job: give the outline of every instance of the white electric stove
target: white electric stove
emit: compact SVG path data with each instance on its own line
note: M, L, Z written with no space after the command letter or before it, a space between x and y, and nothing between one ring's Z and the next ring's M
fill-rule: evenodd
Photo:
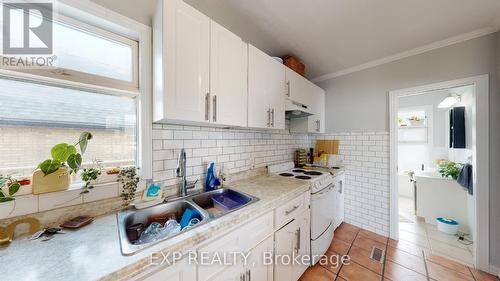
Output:
M338 192L342 187L339 181L339 177L335 176L328 172L313 170L300 169L294 168L294 162L288 162L280 164L268 166L268 173L275 174L284 177L297 179L310 182L311 188L311 246L312 266L318 261L321 255L325 254L333 238L335 229L338 225L339 211Z

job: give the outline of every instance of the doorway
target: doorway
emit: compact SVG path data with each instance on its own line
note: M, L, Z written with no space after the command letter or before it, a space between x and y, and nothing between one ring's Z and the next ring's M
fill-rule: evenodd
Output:
M486 75L389 92L390 103L391 201L391 215L390 234L392 239L414 243L432 254L443 256L485 271L489 271L488 206L488 157L488 76ZM455 179L465 163L472 166L472 184L462 188Z

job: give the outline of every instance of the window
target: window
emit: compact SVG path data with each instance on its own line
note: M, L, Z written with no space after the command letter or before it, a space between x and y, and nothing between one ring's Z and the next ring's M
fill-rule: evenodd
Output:
M137 129L136 102L134 97L123 97L72 89L39 84L28 81L19 81L8 79L0 79L0 102L2 106L0 113L0 174L8 174L17 173L25 175L30 175L38 163L50 157L50 150L53 145L62 142L73 143L82 131L89 131L94 135L83 158L85 164L90 164L95 160L103 161L104 166L108 167L128 165L132 165L136 163Z
M138 42L105 30L72 19L58 14L57 19L52 22L53 34L53 53L55 57L51 67L41 68L23 68L14 70L36 75L107 87L134 92L138 92ZM10 28L15 30L22 29L22 10L12 10L12 21ZM13 33L13 42L21 41L22 33ZM41 21L39 14L29 14L32 21ZM16 16L16 11L20 14Z
M53 21L53 52L56 57L53 68L28 68L11 70L0 73L0 161L0 174L15 174L30 175L41 161L50 158L50 150L56 143L75 143L82 131L90 131L94 137L89 143L87 150L83 156L83 164L89 166L97 159L106 167L137 165L141 164L139 144L141 137L138 124L140 119L138 106L141 98L138 79L139 65L139 42L117 34L58 14L57 21ZM19 72L31 74L27 76Z

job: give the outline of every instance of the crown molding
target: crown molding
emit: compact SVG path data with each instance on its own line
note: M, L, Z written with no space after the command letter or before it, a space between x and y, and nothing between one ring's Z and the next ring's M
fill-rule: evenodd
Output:
M316 77L310 80L316 83L352 73L360 71L378 66L402 59L424 53L433 50L448 46L494 33L500 29L500 17L496 17L495 23L494 27L490 26L452 37L426 45L390 56L359 65Z

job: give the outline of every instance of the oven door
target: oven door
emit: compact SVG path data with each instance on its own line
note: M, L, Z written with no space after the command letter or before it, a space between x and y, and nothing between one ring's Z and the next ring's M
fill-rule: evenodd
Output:
M323 189L311 195L311 239L315 240L325 232L328 228L335 220L335 213L336 209L335 202L335 193L334 189L335 185L332 183Z

